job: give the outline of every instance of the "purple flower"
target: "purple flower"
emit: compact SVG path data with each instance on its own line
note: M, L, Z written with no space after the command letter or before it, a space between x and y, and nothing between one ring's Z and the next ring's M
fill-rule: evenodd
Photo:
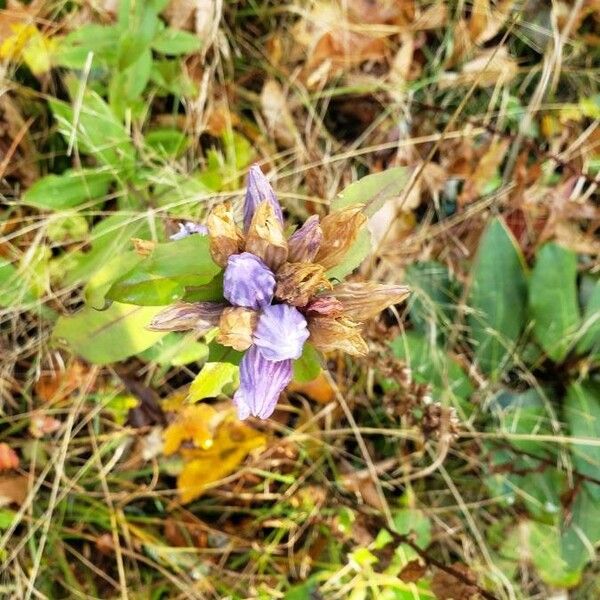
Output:
M246 252L230 256L224 274L224 297L233 305L257 310L266 306L271 303L276 285L275 277L270 269L260 259L251 253Z
M282 210L274 191L269 182L258 165L254 165L250 167L247 178L247 187L244 204L244 213L243 217L244 223L244 230L248 231L255 211L260 204L265 201L269 202L272 205L275 215L283 225L283 217Z
M266 306L259 317L253 336L253 342L263 356L268 360L277 361L300 358L304 344L310 335L307 326L307 322L303 315L294 307L286 304Z
M256 346L252 346L245 354L240 364L240 386L234 395L233 400L237 410L238 418L242 420L251 415L266 420L273 412L281 393L290 381L292 377L292 360L272 361L265 358Z
M172 235L171 235L169 239L175 241L183 239L193 234L208 235L208 228L204 225L191 222L186 222L184 223L178 223L179 231Z

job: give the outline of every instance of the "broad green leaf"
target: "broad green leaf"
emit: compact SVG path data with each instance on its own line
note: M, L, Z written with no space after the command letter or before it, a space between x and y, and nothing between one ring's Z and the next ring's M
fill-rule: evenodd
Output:
M116 63L117 52L120 33L116 27L93 24L87 24L77 28L59 41L57 50L54 56L54 64L71 69L82 70L85 66L89 53L92 53L94 64L103 63L111 65Z
M335 212L348 207L360 204L365 205L365 214L370 217L374 215L388 200L399 197L407 184L409 172L405 167L395 167L382 172L368 175L349 185L331 202L331 211Z
M115 303L109 309L100 312L90 308L85 308L73 316L59 318L52 335L55 341L66 343L74 353L95 364L103 365L119 361L144 351L167 334L163 332L150 332L147 326L160 309Z
M122 274L130 271L144 259L134 251L120 253L114 260L108 261L93 274L88 281L84 289L84 296L87 305L98 310L106 309L106 294L114 282L124 275Z
M440 347L429 343L427 339L417 332L410 331L391 342L391 348L396 356L406 361L412 372L414 379L420 383L426 383L432 385L435 400L450 400L456 397L466 401L473 391L473 386L459 364L448 355L447 351Z
M327 277L335 280L342 281L360 265L369 254L371 250L371 237L369 231L365 227L359 234L355 242L350 248L340 263L327 271Z
M147 47L132 65L121 71L117 71L113 73L109 83L109 102L111 109L120 119L124 120L130 108L135 115L137 115L144 111L145 105L141 96L149 83L152 66L152 54Z
M157 245L152 254L137 265L111 286L106 296L112 300L143 305L164 305L183 297L186 286L200 287L209 283L220 272L220 267L213 262L209 250L209 241L207 236L195 234L180 240Z
M183 298L184 301L189 302L193 302L212 301L217 302L223 300L223 272L221 271L207 284L200 286L190 286L186 287L186 292Z
M529 305L531 316L534 322L534 334L549 357L556 362L562 362L566 357L574 341L581 319L578 305L576 284L577 272L577 258L575 253L554 243L548 243L539 250L529 285Z
M575 500L567 527L563 532L561 540L562 556L572 570L581 570L589 562L598 558L594 549L600 542L600 503L598 499L598 494L590 494L586 488L581 488Z
M471 312L468 320L470 328L469 336L473 340L475 357L481 369L493 378L498 378L509 362L511 354L525 325L526 313L526 281L523 258L513 237L502 220L495 218L487 227L480 241L478 252L472 269L469 302Z
M193 53L199 50L202 45L201 39L196 35L189 32L178 29L167 27L158 33L154 38L152 42L152 49L162 54L170 56L176 56Z
M305 343L303 350L302 355L298 360L294 361L293 368L293 377L296 382L302 383L314 380L321 373L321 361L320 356L316 349L309 343Z
M565 419L568 425L571 438L586 438L596 441L600 438L600 383L591 381L573 382L567 390L567 395L563 407ZM571 445L573 460L578 472L596 479L600 480L600 446L582 441ZM595 498L600 502L600 486L592 484L587 485L590 492L594 494Z
M174 59L168 59L164 60L154 60L152 65L151 76L151 81L155 83L164 93L169 93L179 97L191 96L196 93L196 85L184 72L181 66L181 61Z
M209 351L208 362L217 363L225 362L237 366L239 365L244 353L237 351L230 347L219 344L213 340L208 344Z
M73 134L80 151L90 154L101 163L112 168L115 174L129 174L135 163L135 152L133 144L126 130L103 99L94 91L86 89L83 94L82 101L79 112L75 114L75 109L67 103L54 99L50 99L49 103L58 125L59 132L70 142ZM77 86L72 83L73 93L77 95Z
M144 306L162 306L170 304L182 298L185 293L185 285L177 280L161 277L156 277L144 271L139 271L134 267L132 275L127 276L125 280L114 282L106 293L106 298L113 301Z
M441 263L433 261L426 261L411 265L406 269L405 282L411 289L411 294L408 306L411 321L416 329L437 339L443 338L445 333L451 328L455 318L460 293L458 284L451 276L446 266Z
M167 335L145 351L138 355L142 360L155 362L161 365L174 366L181 366L200 361L204 361L208 356L208 347L205 343L196 341L195 336L172 332Z
M578 353L583 354L589 352L596 354L600 354L600 280L598 280L593 289L592 293L585 306L584 317L581 329L582 336L577 346Z
M238 373L238 367L229 363L220 363L207 362L191 384L189 392L189 401L196 402L208 398L216 397L221 394L224 387L234 382Z
M114 175L106 170L85 169L69 170L59 175L48 175L35 182L22 196L21 201L25 204L48 210L63 210L75 207L91 199L103 198L106 194L111 183L114 179Z

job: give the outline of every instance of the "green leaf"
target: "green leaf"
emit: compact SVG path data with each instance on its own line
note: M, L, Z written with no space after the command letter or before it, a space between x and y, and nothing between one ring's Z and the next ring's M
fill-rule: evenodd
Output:
M21 199L22 203L42 209L53 210L64 210L76 207L89 200L99 198L104 198L111 183L114 179L114 175L106 170L88 169L81 169L77 170L68 170L59 175L48 175L38 180L23 194Z
M191 96L195 94L196 90L196 86L192 80L186 75L182 69L180 61L166 59L168 60L154 60L151 72L151 81L155 83L163 92L169 93L179 97Z
M216 397L221 394L223 388L229 384L233 383L238 373L238 367L229 363L215 362L207 362L191 384L189 392L189 401L196 402L208 398Z
M302 383L314 380L321 373L321 359L319 354L315 348L309 343L305 343L302 354L298 360L294 361L293 368L293 375L294 381Z
M167 27L157 34L152 41L152 49L165 55L172 56L176 56L193 53L199 50L202 46L202 42L198 36L189 32L173 28Z
M181 366L200 361L204 361L208 356L208 347L205 343L196 341L194 335L188 335L174 332L167 335L145 351L139 354L140 359L150 362L155 362L161 365L172 366Z
M150 131L145 134L145 141L148 149L163 157L176 157L186 150L189 144L190 140L182 131L172 128L162 128Z
M106 294L107 299L120 302L142 306L164 306L183 298L185 291L185 285L177 280L160 277L155 277L151 274L134 267L132 274L126 276L125 280L120 280L111 285Z
M395 167L382 172L368 175L349 185L330 203L332 212L360 204L365 205L365 214L370 217L374 215L388 200L398 198L406 186L408 180L409 172L405 167Z
M69 142L74 134L79 150L91 155L101 163L112 168L115 174L129 174L135 165L135 152L133 144L124 126L120 123L111 109L99 95L90 89L86 89L83 93L80 109L77 116L73 107L66 103L55 99L50 99L49 104L57 122L59 131L65 138ZM76 85L71 85L74 89L73 94L77 94Z
M600 354L600 280L598 280L594 287L591 295L585 307L583 323L581 329L582 336L577 346L577 352L580 354L591 352L593 354Z
M82 70L87 62L88 54L92 53L95 64L104 63L108 66L116 63L120 32L116 27L93 24L88 24L79 27L60 40L53 61L55 65L77 70Z
M410 331L405 334L396 338L390 344L395 356L407 362L412 371L413 377L417 382L430 384L433 389L435 400L451 400L455 397L466 401L473 391L473 387L469 379L459 364L449 356L446 350L436 345L430 344L427 339L417 332Z
M89 230L88 221L83 215L73 211L60 213L49 219L46 231L46 235L50 241L55 242L77 241L85 239Z
M482 237L472 270L469 304L472 311L469 316L470 336L474 343L474 355L481 369L495 380L507 366L512 352L524 327L526 319L526 281L523 258L513 237L502 220L495 218L487 227Z
M563 407L565 419L569 427L569 432L573 438L587 438L596 441L600 438L600 384L592 381L572 382L567 391L567 395ZM600 480L600 446L589 444L583 441L571 445L573 460L578 472L596 479ZM589 491L594 494L595 499L600 501L600 486L589 483L585 483Z
M365 227L358 235L357 239L349 249L341 262L337 265L327 271L327 278L334 279L340 281L344 280L347 276L358 267L369 254L371 250L371 237L369 232Z
M460 292L458 284L452 277L447 267L441 263L433 261L426 261L411 265L406 269L405 281L412 291L408 306L411 321L416 329L427 335L439 339L443 338L445 333L451 328L455 318Z
M581 571L587 562L597 559L594 549L600 542L600 503L598 499L598 494L591 494L583 487L576 496L568 524L562 535L561 542L562 556L572 570Z
M27 280L22 277L19 272L12 263L4 258L0 257L0 307L9 307L35 301L35 297L31 290Z
M151 306L168 304L183 297L186 286L202 286L209 283L220 271L220 267L213 262L209 250L209 241L207 236L195 234L180 240L157 245L151 255L138 264L128 273L112 285L106 296L113 300Z
M86 307L74 316L59 318L52 335L53 340L67 344L73 352L91 363L102 365L119 361L144 351L167 334L163 332L150 332L147 326L160 309L115 303L109 309L101 312Z
M534 323L534 334L549 357L556 362L562 362L566 357L571 347L580 324L580 316L577 297L576 279L577 275L577 258L575 253L554 243L547 243L538 253L529 286L529 307Z

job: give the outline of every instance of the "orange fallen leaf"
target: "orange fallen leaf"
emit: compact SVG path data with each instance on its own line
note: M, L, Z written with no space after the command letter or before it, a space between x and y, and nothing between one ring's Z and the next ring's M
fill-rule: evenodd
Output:
M83 384L88 374L88 369L82 362L74 361L67 366L64 371L53 371L42 375L36 384L35 390L39 398L45 402L59 402L67 398Z
M212 406L200 402L199 404L182 407L175 421L167 427L164 433L164 442L163 453L167 456L177 452L183 442L190 441L195 447L207 450L213 445L213 438L215 430L222 417Z
M15 451L6 443L2 442L0 445L0 471L12 470L18 468L20 463L19 458Z
M321 404L327 404L331 402L335 399L335 393L324 373L320 373L316 378L310 381L301 383L299 382L292 382L288 388L288 391L302 394L315 401Z

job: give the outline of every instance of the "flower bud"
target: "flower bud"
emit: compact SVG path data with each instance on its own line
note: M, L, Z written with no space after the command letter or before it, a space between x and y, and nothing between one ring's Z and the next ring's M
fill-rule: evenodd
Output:
M330 269L340 263L349 249L356 239L362 227L365 223L367 219L362 212L362 206L357 207L352 207L329 214L321 222L321 227L323 234L323 239L318 252L315 258L315 262L322 264L326 269Z
M306 308L307 315L317 317L331 317L336 318L342 315L344 308L341 302L336 298L330 295L317 297L311 300Z
M222 267L226 266L228 258L232 255L240 252L243 244L243 237L241 232L235 223L231 209L226 204L216 205L207 218L207 227L210 240L210 250L213 260Z
M319 221L318 215L313 215L289 238L288 243L289 252L288 257L289 262L312 262L319 250L323 237L323 233Z
M257 310L271 304L276 284L274 275L261 259L250 253L244 252L231 256L228 260L224 274L223 287L224 296L232 305L250 308Z
M360 333L357 323L345 317L334 318L328 317L309 317L308 322L308 326L310 334L309 340L316 349L322 352L328 352L338 350L354 356L365 356L368 352L368 348L366 343Z
M287 243L284 237L282 225L275 213L272 205L268 202L262 202L256 209L247 233L245 250L257 256L274 272L286 261L288 254L288 250Z
M219 322L219 332L215 340L222 345L229 346L239 351L245 351L252 345L252 336L258 317L257 313L251 309L236 307L229 307L224 309Z
M283 216L282 211L274 191L268 180L258 165L252 165L249 170L247 178L247 187L244 204L244 230L248 231L256 211L261 203L265 202L269 203L273 210L273 214L280 224L283 224Z
M325 288L331 288L331 285L325 276L325 268L321 265L304 262L296 263L291 263L287 262L278 271L276 276L277 284L274 296L278 299L294 306L301 307L305 306L314 295L319 291Z
M385 309L404 300L409 294L409 288L403 285L381 284L371 282L363 283L352 283L348 282L335 287L331 294L343 304L345 316L357 321L365 321L376 316Z
M180 331L193 330L199 335L204 334L218 324L221 314L226 306L220 303L206 302L191 303L185 302L179 302L166 308L158 313L152 320L148 328L154 331Z

